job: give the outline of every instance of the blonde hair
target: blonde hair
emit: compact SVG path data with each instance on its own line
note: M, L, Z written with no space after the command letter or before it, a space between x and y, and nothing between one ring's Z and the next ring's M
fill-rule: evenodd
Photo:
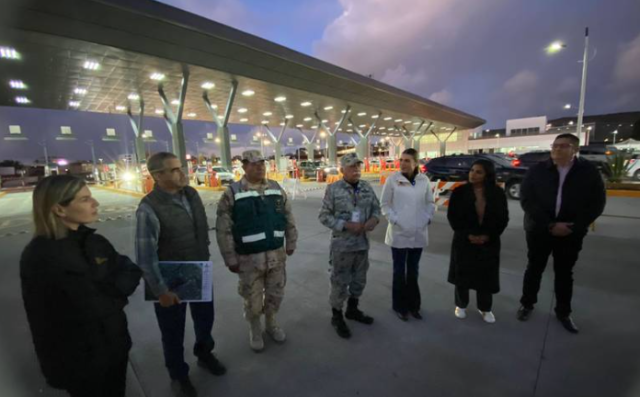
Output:
M57 215L53 211L54 205L68 206L82 188L86 186L84 181L76 177L68 175L47 176L37 184L33 194L33 216L35 227L35 235L53 239L61 239L66 237L68 233L68 229Z

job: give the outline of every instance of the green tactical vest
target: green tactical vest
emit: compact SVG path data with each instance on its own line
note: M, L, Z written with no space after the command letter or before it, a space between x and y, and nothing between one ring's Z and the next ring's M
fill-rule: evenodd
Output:
M284 198L278 184L273 181L268 181L269 186L262 197L257 191L242 191L242 186L240 182L235 182L230 186L234 199L234 203L232 216L233 222L232 232L234 239L236 253L246 255L269 251L281 248L284 244L286 221L284 210Z

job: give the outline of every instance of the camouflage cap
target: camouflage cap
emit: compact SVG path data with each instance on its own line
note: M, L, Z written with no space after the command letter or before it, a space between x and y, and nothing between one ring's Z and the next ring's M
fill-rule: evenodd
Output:
M265 159L262 155L259 150L247 150L242 153L242 161L248 161L249 163L253 163L261 161L264 161Z
M344 167L351 166L357 164L362 163L362 160L359 159L355 153L348 153L341 158L340 161L341 166Z

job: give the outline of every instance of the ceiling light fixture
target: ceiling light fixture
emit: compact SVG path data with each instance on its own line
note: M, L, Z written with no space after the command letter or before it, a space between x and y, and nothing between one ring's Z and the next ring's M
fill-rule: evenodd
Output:
M306 102L302 102L301 105L302 107L306 107L311 106L312 103L308 101L304 101Z
M328 111L333 109L333 106L327 106L323 108L325 109L323 110Z
M26 85L20 80L10 80L10 87L14 89L26 89Z
M80 102L78 101L70 101L69 104L70 107L72 107L76 108L80 106Z
M133 93L128 96L129 101L130 100L135 101L140 99L139 95Z
M100 66L101 65L97 62L93 61L85 61L83 67L88 70L97 70Z
M9 59L14 59L16 60L20 58L20 54L13 48L7 47L0 47L0 58Z
M361 117L363 116L366 116L367 113L365 112L361 112L356 115Z
M254 95L256 93L252 90L246 90L242 92L242 95L245 96L249 97Z
M285 119L292 119L295 117L292 115L287 115L286 114Z
M248 118L242 118L241 117L240 122L248 122Z
M274 101L278 102L282 102L286 101L286 97L282 96L277 96L279 97L274 98Z
M118 111L125 111L126 109L126 107L121 105L119 105L114 108Z
M246 108L239 108L238 111L240 113L245 113L249 110Z
M272 115L272 112L265 112L264 111L263 116L266 116L267 117Z
M75 88L74 91L75 94L83 96L84 95L87 93L87 89L77 87L79 88Z
M201 85L201 89L202 88L206 90L209 90L214 88L215 86L215 84L211 82L205 82Z
M153 80L160 81L164 79L165 77L165 75L161 73L155 72L151 74L150 77Z

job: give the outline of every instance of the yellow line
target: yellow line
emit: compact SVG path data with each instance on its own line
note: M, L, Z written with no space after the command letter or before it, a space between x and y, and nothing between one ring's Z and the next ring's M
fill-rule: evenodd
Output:
M95 185L94 185L90 187L94 188L120 194L127 195L134 197L141 198L145 196L147 194L121 189L119 189L101 186Z
M8 193L6 192L0 192L0 198L6 195Z
M625 197L636 198L640 198L640 191L630 190L607 190L607 196L614 197Z

